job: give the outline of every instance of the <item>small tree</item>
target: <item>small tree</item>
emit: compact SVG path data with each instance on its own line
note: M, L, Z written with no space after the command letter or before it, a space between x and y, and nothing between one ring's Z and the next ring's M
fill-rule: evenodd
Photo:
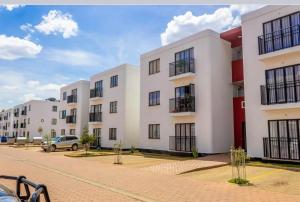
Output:
M85 152L86 156L88 153L89 148L90 150L90 144L94 142L96 139L96 138L93 134L89 134L89 132L86 126L83 130L83 132L80 138L80 142L83 146L84 144Z
M114 164L122 164L122 157L121 159L122 155L122 144L120 140L120 143L118 143L114 144L114 151L116 155L115 157Z
M230 182L238 184L248 184L249 182L246 178L246 161L247 157L246 153L244 149L240 148L235 149L233 146L231 149L231 157L232 175L232 179L228 181Z
M41 137L42 137L43 129L40 125L40 128L39 126L37 130Z
M192 147L192 154L193 158L198 158L198 149L196 147Z
M51 152L51 135L49 134L45 134L43 137L43 141L46 142L47 146L47 152Z

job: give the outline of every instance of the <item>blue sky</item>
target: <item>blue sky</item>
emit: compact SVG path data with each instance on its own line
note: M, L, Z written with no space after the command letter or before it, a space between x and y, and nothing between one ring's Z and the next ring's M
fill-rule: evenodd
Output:
M31 99L42 99L53 96L58 98L60 86L81 79L88 79L92 75L123 63L139 64L139 56L143 53L207 28L223 31L240 23L240 15L257 8L256 4L249 7L236 5L234 6L18 6L11 8L0 5L0 108L7 108Z

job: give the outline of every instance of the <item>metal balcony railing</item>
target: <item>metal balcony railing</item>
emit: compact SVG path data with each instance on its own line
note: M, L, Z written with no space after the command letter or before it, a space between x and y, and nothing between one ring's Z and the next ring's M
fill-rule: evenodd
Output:
M89 122L102 122L102 112L92 112L94 113L89 113Z
M77 103L77 95L69 95L71 96L67 96L67 103Z
M184 97L179 97L173 98L169 100L169 111L170 113L187 112L195 112L195 97L193 96L188 96Z
M66 116L66 123L69 124L75 124L76 122L76 116L74 115L68 115L70 116Z
M190 58L188 59L176 61L172 63L169 64L169 77L170 77L186 73L191 72L191 73L195 73L195 67L194 58Z
M284 49L295 46L300 45L300 32L299 34L300 25L295 25L293 26L269 33L258 37L258 43L259 55L268 53Z
M26 123L21 123L20 126L20 128L26 128Z
M187 152L191 152L194 147L195 149L196 143L196 137L194 136L170 136L169 139L169 149L175 151Z
M103 97L103 89L101 88L93 88L95 89L91 89L90 92L90 98L101 97Z

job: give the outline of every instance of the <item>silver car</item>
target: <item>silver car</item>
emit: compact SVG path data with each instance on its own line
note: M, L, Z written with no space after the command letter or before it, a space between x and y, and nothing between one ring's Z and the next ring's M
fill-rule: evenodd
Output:
M72 149L74 151L78 150L80 144L79 141L78 137L74 136L61 136L59 137L53 138L51 141L50 149L53 153L56 149ZM47 151L48 147L48 143L47 142L43 142L42 145L42 149L45 151Z

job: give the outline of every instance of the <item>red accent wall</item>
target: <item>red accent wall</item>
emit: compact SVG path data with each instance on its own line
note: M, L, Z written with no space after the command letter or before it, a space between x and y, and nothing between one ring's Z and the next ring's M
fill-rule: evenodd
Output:
M243 133L242 123L245 122L245 108L242 108L242 103L244 100L244 96L240 96L242 97L234 97L233 100L233 107L234 125L234 139L235 147L243 147L244 140Z
M232 82L242 81L244 80L243 75L243 60L241 59L239 60L232 61Z

